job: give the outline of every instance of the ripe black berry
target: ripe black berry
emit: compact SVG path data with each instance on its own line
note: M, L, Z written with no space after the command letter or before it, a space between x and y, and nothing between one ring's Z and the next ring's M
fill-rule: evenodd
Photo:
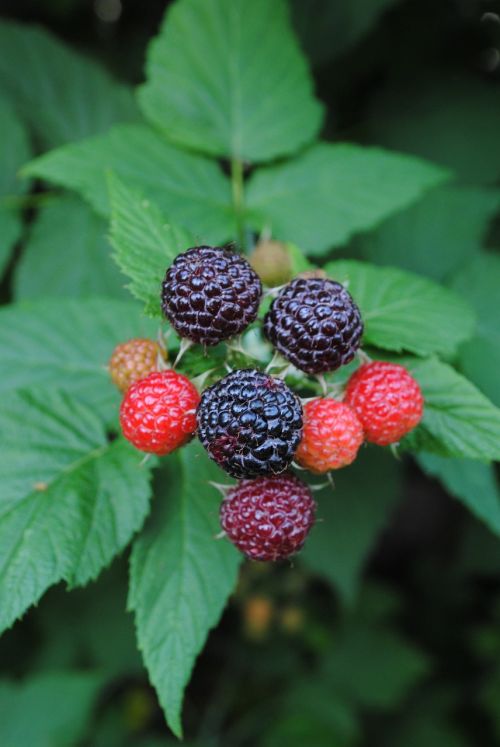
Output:
M212 459L232 476L240 478L281 473L290 465L302 436L302 408L299 400L283 381L253 369L245 369L232 372L203 392L197 411L198 434L201 442Z
M314 522L316 505L308 486L292 475L287 474L273 477L263 477L252 480L244 480L229 490L220 510L221 524L229 539L235 544L237 548L251 559L265 561L273 561L286 558L301 548Z
M264 331L266 336L283 356L301 370L307 373L316 374L336 369L352 360L360 344L363 331L363 325L358 307L346 289L339 283L329 279L298 277L287 285L273 302L264 320Z
M256 273L245 259L227 248L200 246L188 250L177 257L167 272L162 285L162 310L180 336L205 345L213 345L240 333L256 318L262 291L261 283Z

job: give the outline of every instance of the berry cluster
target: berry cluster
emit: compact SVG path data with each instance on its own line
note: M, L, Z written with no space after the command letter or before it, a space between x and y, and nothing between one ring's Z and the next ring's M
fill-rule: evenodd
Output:
M257 560L283 560L301 548L314 521L316 507L309 487L289 472L293 462L318 475L352 464L364 440L383 446L397 442L421 421L424 401L418 384L403 366L379 361L362 364L348 380L342 401L327 395L306 400L305 406L281 378L251 367L232 371L200 393L187 377L167 367L165 352L150 340L132 340L116 347L108 366L114 383L125 393L120 410L122 433L135 447L145 452L164 456L190 440L196 433L210 458L240 483L225 492L220 512L221 523L227 537L248 557ZM262 291L260 278L245 259L228 248L194 247L179 255L167 271L161 293L161 309L181 338L210 347L243 332L257 317ZM322 375L354 360L364 331L360 311L345 287L318 272L297 277L279 290L263 320L263 333L284 359L307 375Z

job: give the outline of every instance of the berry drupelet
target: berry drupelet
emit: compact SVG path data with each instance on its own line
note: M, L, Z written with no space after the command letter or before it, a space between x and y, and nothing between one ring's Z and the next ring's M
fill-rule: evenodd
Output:
M256 318L262 293L261 281L246 259L227 248L202 246L192 248L179 255L167 271L162 287L162 310L180 336L203 345L215 345L242 332Z
M271 477L263 477L253 480L244 480L229 490L221 506L220 512L221 524L230 541L250 559L264 561L274 561L284 559L300 550L314 522L316 506L308 486L291 474Z
M351 361L360 345L363 329L363 325L358 307L346 289L339 283L327 278L306 278L298 277L286 286L273 302L264 320L264 333L269 340L282 355L299 369L310 374L318 374L334 370Z
M302 435L302 408L299 400L283 381L253 369L244 369L232 372L204 391L197 412L198 435L209 456L221 467L233 477L240 478L282 473L291 464Z

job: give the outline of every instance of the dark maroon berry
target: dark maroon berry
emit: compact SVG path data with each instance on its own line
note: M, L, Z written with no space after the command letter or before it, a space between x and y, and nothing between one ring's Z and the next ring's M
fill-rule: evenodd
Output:
M168 270L162 285L162 310L180 336L204 345L213 345L240 333L256 318L262 291L260 279L245 258L226 248L202 246L192 248L179 255Z
M299 277L295 279L284 288L273 302L264 320L264 331L266 336L281 354L299 369L310 374L317 374L334 370L351 361L360 345L363 329L363 325L359 310L348 291L339 283L329 279Z
M264 477L253 480L245 480L229 490L220 510L221 524L228 537L238 549L251 559L263 561L274 561L286 558L298 551L302 546L314 522L316 506L309 487L291 474L271 477Z
M232 372L204 391L197 412L198 435L209 456L221 467L234 477L239 478L278 474L286 470L292 461L302 435L302 408L299 400L283 381L253 369L245 369Z

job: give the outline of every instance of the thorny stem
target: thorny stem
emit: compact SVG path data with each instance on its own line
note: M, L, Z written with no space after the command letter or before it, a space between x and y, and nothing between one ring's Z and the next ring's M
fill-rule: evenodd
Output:
M209 484L220 492L224 498L225 498L228 492L233 486L231 485L227 485L215 482L216 481L208 481L208 485Z
M211 368L195 377L191 378L191 383L199 390L197 391L202 391L205 385L207 379L213 372L216 368Z
M281 356L278 351L275 351L272 358L266 367L265 373L270 374L271 370L275 368L283 368L283 366L289 367L283 360Z
M390 444L390 450L394 458L398 460L399 461L401 461L401 456L398 450L399 442L395 443Z
M244 191L243 162L237 158L232 158L231 163L231 179L233 206L235 214L238 240L241 247L245 246L244 206Z
M180 362L183 356L189 349L194 343L190 340L186 338L182 338L179 350L176 358L173 364L171 365L174 370Z
M321 388L322 396L326 397L328 391L327 386L327 384L325 378L323 374L317 374L316 377L319 383Z
M360 348L357 352L357 357L360 362L361 365L367 364L372 362L372 360L370 356L364 351Z

